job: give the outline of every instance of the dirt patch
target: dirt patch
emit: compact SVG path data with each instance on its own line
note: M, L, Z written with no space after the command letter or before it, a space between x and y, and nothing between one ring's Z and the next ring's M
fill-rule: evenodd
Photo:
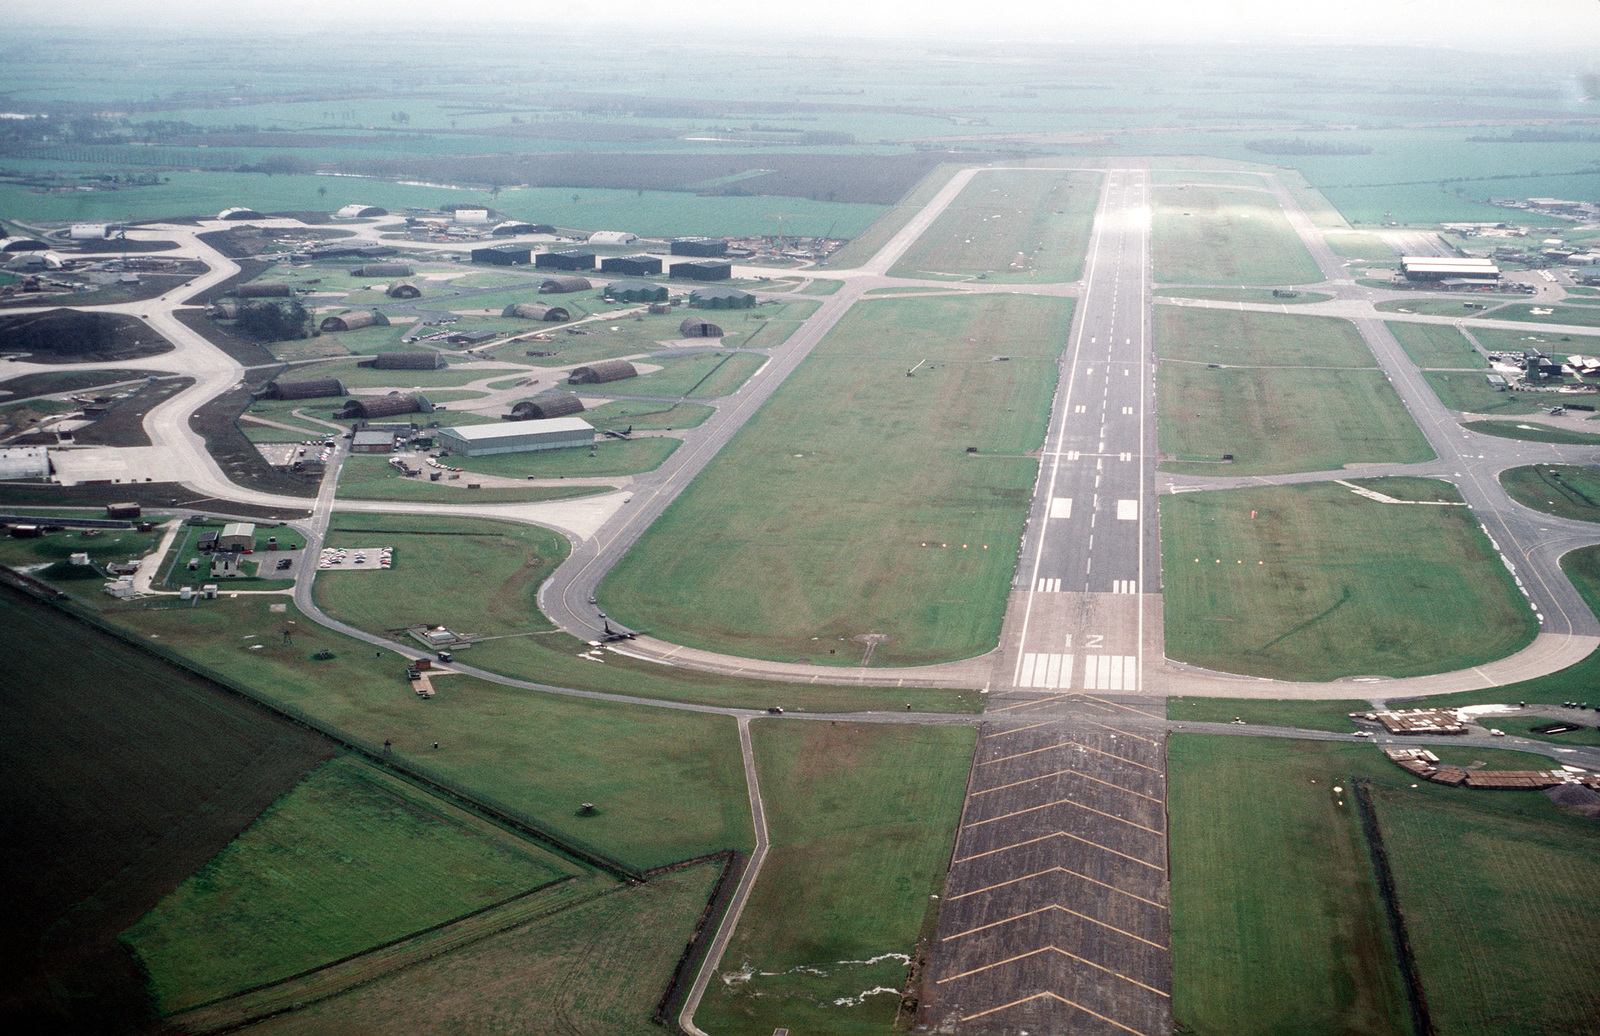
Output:
M159 355L173 350L173 345L157 332L135 317L110 313L88 312L62 308L44 312L0 317L0 352L38 364L107 363Z

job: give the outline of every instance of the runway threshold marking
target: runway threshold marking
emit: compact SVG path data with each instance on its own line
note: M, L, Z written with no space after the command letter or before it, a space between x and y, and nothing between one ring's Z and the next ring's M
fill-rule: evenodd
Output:
M963 893L948 897L948 901L952 902L963 898L1054 873L1065 873L1097 885L1119 894L1165 911L1170 909L1166 904L1140 896L1110 884L1061 866L1057 865L1034 873Z
M1115 855L1157 871L1165 872L1166 868L1160 864L1154 864L1134 856L1119 851L1068 832L1059 831L1050 834L1000 847L953 860L952 864L968 862L984 857L1057 838L1067 838Z
M936 985L966 977L1032 957L1042 953L1053 952L1079 961L1129 983L1170 999L1170 995L1159 989L1130 978L1122 973L1052 945L1043 947L979 968L937 980ZM1025 1002L1046 994L1042 993L1015 1002L1011 1006ZM995 1008L990 1010L999 1010L1004 1008Z
M1048 991L1044 991L1032 996L1023 998L1013 1002L970 1015L962 1017L962 1021L971 1021L993 1013L1046 997L1067 1005L1115 1026L1136 1036L1150 1036L1142 1031L1130 1027L1098 1013L1069 999Z
M975 798L979 796L1020 786L1064 775L1070 775L1104 785L1115 790L1142 798L1153 803L1164 803L1164 799L1149 795L1070 769L1065 769L974 792L971 797Z
M1058 904L1052 904L1019 914L944 937L941 941L947 942L990 929L1014 923L1035 915L1054 911L1063 912L1157 949L1170 950L1168 946L1155 942L1090 916Z

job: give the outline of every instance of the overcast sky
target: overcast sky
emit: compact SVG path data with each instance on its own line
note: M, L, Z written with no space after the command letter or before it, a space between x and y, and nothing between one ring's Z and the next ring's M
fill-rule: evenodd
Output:
M197 27L266 21L285 28L346 27L353 23L390 27L461 25L486 21L535 26L659 25L663 30L692 32L707 24L746 29L752 37L770 42L772 33L811 30L832 35L947 34L979 39L1090 39L1108 37L1184 40L1363 40L1376 43L1454 44L1476 50L1500 45L1600 52L1600 0L1136 0L790 0L764 4L758 0L296 0L259 0L238 4L204 0L77 0L70 4L16 4L8 21L89 28L131 23L152 29L186 24Z

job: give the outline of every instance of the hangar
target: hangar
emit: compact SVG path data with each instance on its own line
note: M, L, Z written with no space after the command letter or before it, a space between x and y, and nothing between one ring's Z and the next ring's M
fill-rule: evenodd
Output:
M494 246L472 249L470 253L471 262L502 266L525 265L532 261L532 249L527 246L505 245Z
M529 302L512 304L502 311L501 317L526 319L550 322L565 322L571 319L569 311L561 307Z
M370 326L388 326L389 322L386 316L380 312L372 310L354 310L326 317L319 323L319 331L327 332L351 331Z
M537 233L554 234L554 228L548 225L540 224L539 225L520 221L505 221L492 228L490 232L491 236L506 237Z
M472 457L590 446L594 441L594 429L588 422L576 417L558 417L535 421L523 421L498 425L470 425L438 428L436 436L436 443L449 453Z
M540 253L534 260L535 268L573 271L582 270L592 270L596 268L596 253L580 250L571 250L567 251Z
M42 446L20 446L16 447L0 447L0 480L47 478L50 473L50 464L47 447Z
M1501 271L1491 259L1471 259L1416 256L1402 256L1401 261L1401 271L1407 280L1419 282L1439 282L1456 281L1469 285L1494 285L1498 283Z
M6 238L0 245L0 252L14 252L41 251L49 249L47 243L37 239L22 237Z
M387 209L376 206L355 203L342 206L335 214L336 218L348 219L353 218L376 217L388 215Z
M589 236L587 244L598 246L624 246L631 245L638 241L638 236L630 232L616 231L596 231Z
M651 282L639 280L619 280L607 284L603 290L605 297L618 301L634 303L641 302L667 302L669 295L669 288Z
M298 381L268 381L261 396L269 399L288 400L347 396L348 392L342 381L335 378L327 378Z
M680 326L680 333L683 338L721 338L724 333L720 326L696 316L685 317Z
M725 239L701 237L676 238L671 242L669 250L671 255L711 258L724 256L727 251L727 243Z
M756 299L754 295L748 292L732 288L709 288L705 289L694 289L690 294L689 305L694 308L715 309L749 309L755 305Z
M386 289L386 295L391 298L402 299L415 299L421 297L422 293L420 286L413 281L401 280L391 283Z
M287 283L262 283L258 284L242 284L234 286L231 292L236 298L293 297L293 288Z
M507 419L516 421L539 420L568 416L586 411L586 408L578 396L570 392L552 390L541 394L529 400L520 401L514 405Z
M258 219L265 218L258 212L246 207L231 207L221 211L216 218L223 221L234 221Z
M670 277L704 281L725 280L731 277L731 263L726 261L712 260L707 259L673 264L670 268Z
M607 257L600 260L600 271L608 273L618 274L630 277L639 277L659 275L664 267L660 258L647 255L636 255L624 257Z
M558 275L548 277L541 282L538 290L540 294L568 293L592 289L592 283L586 278L574 275Z
M444 368L447 364L443 355L437 352L426 350L422 351L399 351L379 353L370 361L361 361L359 365L382 369L436 370Z
M382 278L391 277L408 277L413 275L413 269L409 264L401 263L374 263L351 268L349 272L354 277Z
M433 405L420 395L412 394L391 393L384 396L353 398L347 402L337 416L343 419L371 419L418 412L433 413Z
M574 368L569 376L569 384L596 384L628 379L638 376L638 371L631 362L618 359L612 359Z

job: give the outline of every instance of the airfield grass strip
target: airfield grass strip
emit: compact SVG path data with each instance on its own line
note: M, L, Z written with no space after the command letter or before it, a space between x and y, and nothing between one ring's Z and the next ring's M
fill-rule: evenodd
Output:
M1405 919L1398 902L1393 873L1373 806L1370 782L1364 779L1347 777L1355 804L1357 817L1371 857L1378 892L1389 926L1415 1036L1433 1036L1434 1030Z

